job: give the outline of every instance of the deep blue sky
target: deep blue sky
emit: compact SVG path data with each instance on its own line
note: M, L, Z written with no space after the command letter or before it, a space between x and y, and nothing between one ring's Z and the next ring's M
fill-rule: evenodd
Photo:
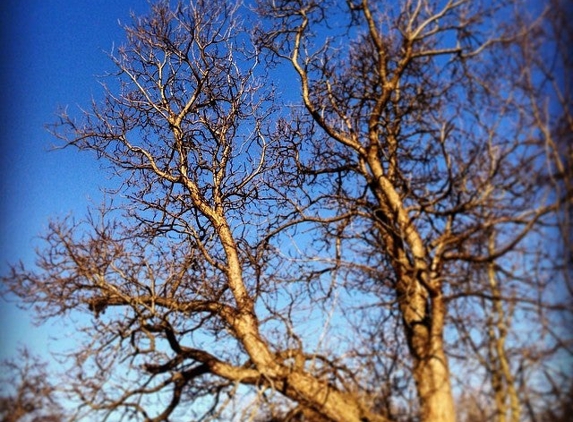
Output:
M54 121L58 107L88 105L92 96L97 96L102 92L96 78L114 67L105 53L123 42L124 34L118 22L130 22L129 12L144 13L150 8L146 0L4 0L1 6L1 27L2 56L0 71L2 88L0 134L2 145L0 184L1 227L0 234L0 272L5 273L8 263L20 259L29 264L34 260L33 250L38 244L37 235L45 231L50 217L64 216L71 213L83 216L90 202L99 203L99 189L106 181L106 175L92 155L73 150L49 151L57 141L46 131L45 125ZM42 350L47 329L31 330L26 313L16 311L13 305L0 301L0 356L13 355L18 344L29 344Z

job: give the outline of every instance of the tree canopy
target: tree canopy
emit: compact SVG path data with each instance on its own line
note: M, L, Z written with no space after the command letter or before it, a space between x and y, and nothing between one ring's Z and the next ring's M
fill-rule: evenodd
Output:
M570 27L564 2L552 1L541 7L526 2L277 0L243 4L220 0L156 1L147 16L136 16L125 28L126 42L109 57L116 70L104 82L104 99L78 111L63 111L51 129L64 146L94 153L121 184L100 208L90 210L86 217L52 221L33 269L17 263L2 279L5 293L16 294L24 306L32 305L39 321L78 315L77 348L69 352L60 388L77 407L69 420L134 420L373 421L535 420L547 414L547 400L566 404L570 389L572 284L570 276L572 143Z

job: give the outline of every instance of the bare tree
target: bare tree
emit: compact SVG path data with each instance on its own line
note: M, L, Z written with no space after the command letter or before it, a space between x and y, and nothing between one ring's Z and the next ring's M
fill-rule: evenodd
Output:
M105 419L161 421L174 420L395 421L455 421L454 381L465 387L485 378L490 386L480 397L496 397L497 414L519 419L525 404L540 400L523 386L545 369L544 363L569 346L562 333L549 330L568 305L549 297L546 266L560 269L556 253L537 248L555 226L566 227L557 216L571 194L559 153L565 130L554 132L555 122L530 112L548 96L523 69L537 66L526 54L530 21L509 3L483 5L462 1L350 2L260 0L253 44L243 21L250 11L224 0L160 3L125 27L128 42L110 56L117 70L102 99L77 116L63 112L52 131L67 146L95 152L120 182L119 195L81 220L70 218L51 223L34 270L16 264L2 282L26 304L33 304L40 320L78 314L80 346L69 353L71 369L62 385L79 403L78 420L92 412ZM299 85L302 102L283 109L278 93L268 81L285 68L286 61ZM518 318L533 320L542 340L553 339L547 348L518 333ZM470 396L476 415L492 416ZM476 369L477 375L463 379L466 368ZM507 15L516 18L514 25L506 25Z
M54 422L67 420L64 409L59 403L56 397L56 389L49 381L46 365L37 358L30 355L29 351L23 349L17 360L7 360L2 362L2 392L0 398L0 421L7 422L29 421L34 422Z
M377 237L370 242L372 249L363 251L379 266L385 266L389 272L381 281L390 285L398 303L412 361L422 421L452 421L455 416L447 348L443 340L447 327L447 304L457 299L468 300L462 324L468 324L468 309L489 313L485 319L490 342L489 367L501 420L505 420L506 394L511 401L512 420L518 420L520 413L515 384L505 351L506 323L493 266L523 253L523 244L539 238L538 225L553 225L558 207L572 195L567 187L555 198L543 180L554 172L544 167L545 147L552 139L545 134L556 121L536 118L533 103L550 99L537 89L541 81L534 76L525 87L519 78L533 66L519 46L525 33L538 27L517 11L516 1L485 5L462 1L353 2L259 1L259 13L268 17L268 24L260 28L260 42L276 59L290 63L298 77L305 111L299 114L297 128L305 125L311 129L299 135L314 142L314 148L308 156L301 151L300 169L330 187L331 199L339 202L341 210L351 209L354 215L369 219ZM535 277L527 278L526 290L510 300L531 305L544 283ZM489 291L485 309L474 300L484 296L483 284L470 282L483 265L489 265ZM488 244L486 233L496 232L497 242ZM508 15L519 23L510 26L502 23ZM559 175L565 166L556 158ZM564 109L568 96L562 96L559 101ZM347 246L357 239L348 234ZM524 279L524 272L518 272L516 280Z
M84 343L70 356L76 364L66 383L86 409L130 419L165 420L184 414L194 419L225 418L230 399L246 385L257 396L271 390L298 404L303 414L320 415L324 420L357 421L363 419L380 422L386 418L373 412L361 396L330 382L326 374L340 372L340 379L352 371L329 357L306 351L295 333L287 330L292 321L287 313L297 305L297 297L281 299L273 269L281 263L280 251L272 249L268 238L282 215L272 211L286 199L277 197L272 187L281 158L271 155L281 153L280 145L273 145L273 92L265 87L264 71L258 71L257 51L250 46L237 14L238 6L225 1L200 1L171 9L166 1L157 3L148 17L137 18L126 28L127 42L112 58L117 67L119 82L107 90L104 100L83 113L79 121L64 112L53 132L69 146L96 152L123 181L121 189L125 199L92 212L85 221L66 220L52 223L45 237L46 249L38 256L37 272L16 265L3 282L27 302L34 303L41 319L90 309L95 317L82 328L87 334ZM277 337L272 333L285 325ZM232 409L240 414L246 409Z

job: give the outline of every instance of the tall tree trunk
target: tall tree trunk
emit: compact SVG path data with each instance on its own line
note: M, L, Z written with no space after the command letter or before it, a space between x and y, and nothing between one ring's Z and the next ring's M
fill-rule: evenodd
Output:
M443 329L445 309L441 294L433 297L428 297L426 292L419 282L411 281L410 286L415 285L416 289L411 293L404 292L400 294L401 308L406 336L413 361L413 374L416 384L420 407L420 420L426 422L455 422L455 407L450 382L450 374L446 355L444 351L443 336Z
M419 233L404 206L398 192L384 173L377 150L376 144L372 141L368 163L376 184L370 184L373 194L377 197L379 209L376 215L385 255L390 256L397 281L395 286L406 335L413 363L413 374L416 384L420 407L420 419L425 422L455 422L455 407L451 389L449 369L443 343L443 333L446 310L440 280L433 276L429 264L429 254Z
M510 367L505 345L508 329L508 316L506 316L501 299L501 292L497 280L495 266L495 261L488 262L487 273L487 278L493 299L491 313L487 320L489 345L488 352L491 367L492 385L494 393L498 422L506 422L507 418L508 408L507 401L509 401L510 417L510 422L518 422L521 418L521 412L520 403L517 391L515 387L515 381ZM495 233L493 229L489 236L488 249L488 253L492 256L495 252Z

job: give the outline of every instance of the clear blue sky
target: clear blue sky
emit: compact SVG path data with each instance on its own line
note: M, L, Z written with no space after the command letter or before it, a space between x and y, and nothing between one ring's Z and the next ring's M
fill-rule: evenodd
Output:
M64 216L71 213L83 216L90 202L100 202L99 186L105 185L106 175L92 155L71 150L48 152L56 141L45 129L46 124L53 122L59 106L75 107L88 104L92 96L98 96L101 91L96 76L114 68L105 53L123 42L124 34L117 20L129 22L129 12L144 13L150 8L146 0L4 0L0 6L2 57L0 71L2 88L0 134L2 145L0 184L1 229L0 234L0 271L6 272L7 262L14 262L20 259L29 264L34 260L33 250L38 244L37 235L45 230L50 217ZM13 355L18 344L27 344L42 350L47 329L31 330L26 314L15 310L15 306L0 301L0 356Z

